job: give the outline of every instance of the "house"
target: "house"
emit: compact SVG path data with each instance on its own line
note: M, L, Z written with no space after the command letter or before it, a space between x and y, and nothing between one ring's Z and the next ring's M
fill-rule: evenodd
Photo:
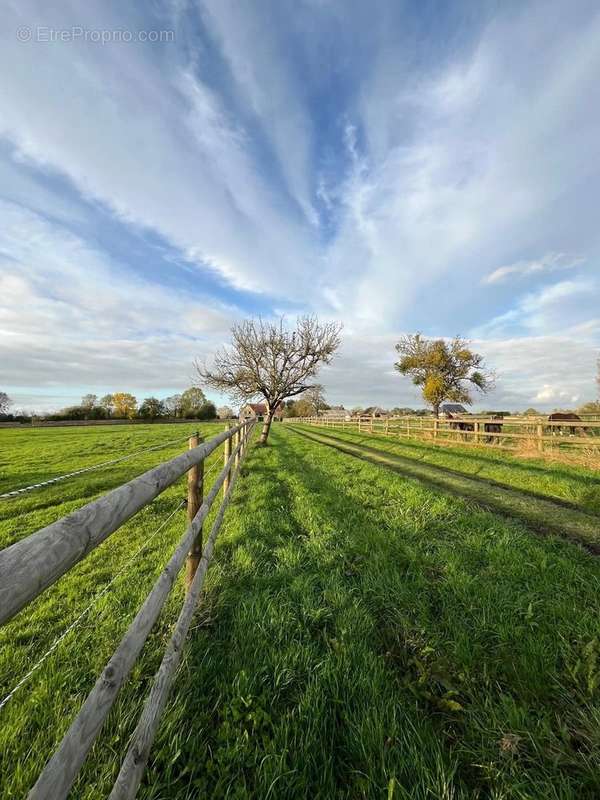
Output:
M389 414L386 410L379 407L367 407L364 411L362 415L366 417L380 418L384 418L389 416Z
M470 413L460 404L454 403L442 403L440 407L440 412L445 415L452 414L466 414Z
M319 416L323 418L334 419L344 419L348 416L348 412L346 410L343 406L335 406L320 412Z
M267 413L267 407L266 403L249 403L241 407L239 414L239 419L244 420L252 418L262 421ZM274 416L274 420L281 420L283 416L284 405L280 404L275 411Z

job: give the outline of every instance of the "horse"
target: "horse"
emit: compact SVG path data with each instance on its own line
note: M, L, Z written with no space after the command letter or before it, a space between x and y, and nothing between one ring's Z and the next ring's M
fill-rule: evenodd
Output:
M580 416L572 412L555 412L549 415L548 422L567 421L582 421ZM579 431L585 433L589 430L582 426L572 426L552 425L551 429L553 436L557 431L561 435L563 435L563 428L567 429L570 435L575 436Z
M475 422L473 422L462 420L456 420L450 412L446 412L446 418L453 421L449 423L451 429L469 432L475 432ZM485 433L502 433L502 422L485 422L483 428ZM498 438L493 436L487 436L483 440L488 443L492 443ZM496 414L491 418L497 420L501 420L504 418L500 415Z
M501 422L485 422L484 425L484 431L487 433L495 433L499 434L502 433L503 423ZM485 438L485 442L492 443L498 441L499 437L491 436ZM492 419L497 420L503 420L503 416L499 414L492 415Z

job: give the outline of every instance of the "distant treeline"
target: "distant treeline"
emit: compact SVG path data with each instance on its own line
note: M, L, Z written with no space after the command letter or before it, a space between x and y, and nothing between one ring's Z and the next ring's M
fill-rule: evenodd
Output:
M117 392L100 397L91 393L84 396L79 404L67 407L57 412L42 414L28 414L21 412L0 414L0 419L4 422L31 422L32 418L54 421L72 421L122 419L143 419L152 420L162 418L212 420L218 417L228 418L234 415L229 407L216 408L215 404L208 400L201 389L192 387L180 394L176 394L163 399L152 397L143 398L140 404L133 394L126 392Z

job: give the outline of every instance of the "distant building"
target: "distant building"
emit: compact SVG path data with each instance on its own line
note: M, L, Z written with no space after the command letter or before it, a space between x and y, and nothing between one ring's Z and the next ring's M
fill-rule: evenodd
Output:
M362 416L377 418L382 418L390 416L389 412L379 407L369 407L364 410Z
M239 418L241 420L252 418L262 421L267 412L267 405L264 403L250 403L245 405L240 409ZM281 403L274 412L274 419L281 420L283 416L284 407Z
M343 406L336 406L322 411L319 414L320 417L332 419L344 419L349 414Z
M461 404L453 403L443 403L440 407L440 411L444 414L465 414L469 413Z

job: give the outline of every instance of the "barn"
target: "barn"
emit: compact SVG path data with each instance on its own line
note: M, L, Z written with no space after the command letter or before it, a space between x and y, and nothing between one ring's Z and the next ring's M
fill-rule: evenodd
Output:
M443 403L440 407L440 412L446 415L461 414L468 414L469 412L465 409L463 405L456 403Z

